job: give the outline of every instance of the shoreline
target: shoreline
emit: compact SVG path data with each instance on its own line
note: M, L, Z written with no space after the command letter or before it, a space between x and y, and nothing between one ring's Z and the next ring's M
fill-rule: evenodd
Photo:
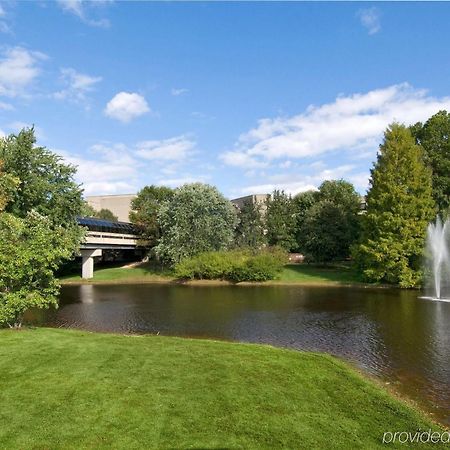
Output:
M289 286L318 287L350 287L370 289L370 288L381 289L402 289L397 286L392 285L351 282L327 281L293 281L275 280L260 282L241 282L237 283L225 280L179 280L170 278L164 279L147 279L146 278L133 278L110 280L97 280L93 279L89 280L59 280L62 286L70 285L74 286L79 285L120 285L145 284L195 286L212 286L210 287L231 286L249 287L254 286L274 286L285 287Z

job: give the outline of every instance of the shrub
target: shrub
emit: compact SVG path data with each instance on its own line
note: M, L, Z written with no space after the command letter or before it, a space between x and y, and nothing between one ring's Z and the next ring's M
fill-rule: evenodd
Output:
M228 280L237 282L248 281L265 281L274 279L284 265L287 261L287 255L283 250L276 248L270 248L255 252L250 250L240 250L209 252L203 253L191 258L184 259L175 266L175 274L177 278L184 279L217 279Z

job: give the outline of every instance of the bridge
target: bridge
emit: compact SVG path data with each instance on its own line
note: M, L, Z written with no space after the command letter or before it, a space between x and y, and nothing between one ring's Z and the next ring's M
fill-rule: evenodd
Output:
M80 247L82 262L82 279L89 279L93 277L94 265L94 257L101 256L103 250L132 250L136 249L138 237L133 225L127 222L115 222L101 219L86 217L77 217L78 224L88 229L85 240Z

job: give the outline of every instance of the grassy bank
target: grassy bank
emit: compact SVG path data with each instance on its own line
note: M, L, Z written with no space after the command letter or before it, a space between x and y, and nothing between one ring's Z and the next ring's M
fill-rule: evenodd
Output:
M359 283L358 277L350 267L345 265L319 266L304 264L290 264L285 266L276 280L267 282L266 284L274 283L299 284L320 284L325 285L330 284L350 284ZM125 283L166 282L176 282L170 270L166 269L164 270L151 265L143 265L138 267L123 268L121 267L97 268L94 273L94 279L87 281L83 281L79 275L74 275L61 277L62 283L78 283L82 282L95 283Z
M53 449L62 448L119 449L180 448L343 448L385 448L381 441L383 432L392 430L403 431L427 430L435 426L416 412L332 357L262 346L155 336L122 336L53 329L37 329L20 331L0 330L0 442L2 448Z

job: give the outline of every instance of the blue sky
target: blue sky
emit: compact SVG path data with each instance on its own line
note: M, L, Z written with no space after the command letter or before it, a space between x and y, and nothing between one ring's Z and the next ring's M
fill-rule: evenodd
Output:
M347 178L363 194L384 128L394 120L409 124L426 119L440 109L450 109L450 3L203 3L85 2L72 0L67 2L0 2L0 134L7 134L34 123L39 142L79 167L77 179L84 185L86 194L134 193L147 184L164 184L174 187L186 182L199 181L215 184L227 197L269 192L276 187L294 193L318 186L324 179Z

